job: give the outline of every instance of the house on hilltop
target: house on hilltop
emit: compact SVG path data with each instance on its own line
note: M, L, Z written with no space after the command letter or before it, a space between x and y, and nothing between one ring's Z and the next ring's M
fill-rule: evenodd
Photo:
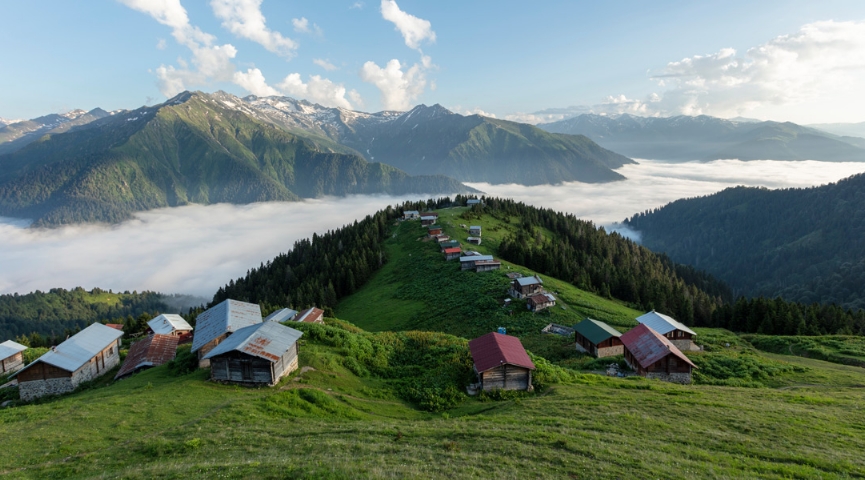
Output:
M487 391L498 389L509 390L532 390L532 371L536 368L518 338L493 332L469 341L469 347L474 364L474 371L477 375L479 386L482 390Z
M204 357L207 353L232 334L241 328L252 325L262 323L261 309L259 305L229 299L205 311L196 318L196 328L191 351L198 354L200 368L205 368L210 364Z
M406 220L410 220L419 219L420 215L419 211L415 210L411 210L409 211L403 211L403 219Z
M52 349L19 371L16 375L18 381L20 398L26 401L48 395L55 395L70 392L80 384L103 375L120 363L119 350L121 343L122 331L95 322Z
M8 339L7 341L0 343L0 374L6 375L5 374L19 370L23 365L23 353L28 347Z
M700 350L700 348L694 343L694 339L697 334L691 329L667 315L656 312L653 310L635 319L638 323L646 325L656 332L662 335L668 339L681 350L685 351Z
M622 334L609 325L603 322L589 318L587 318L574 326L576 345L576 350L588 353L599 358L618 355L624 354L624 348L620 338Z
M323 310L313 307L299 312L295 318L296 322L312 323L316 323L323 324Z
M211 364L211 379L215 381L254 385L274 385L284 376L298 368L298 349L297 342L303 334L298 330L273 322L264 322L242 328L214 348L203 358Z
M527 299L527 308L533 312L538 312L544 309L555 306L556 300L552 294L546 293L540 293L529 296Z
M163 314L154 318L147 322L148 328L151 333L162 335L182 336L193 332L193 327L184 319L180 315L172 314Z
M118 373L116 374L115 379L123 378L145 369L162 365L174 359L176 355L177 346L181 337L179 335L163 334L153 334L142 340L132 344L122 365Z
M692 369L697 367L667 338L652 329L645 324L641 324L619 337L624 347L624 357L629 366L642 376L676 383L687 384L692 382Z
M543 282L538 275L527 277L523 277L521 276L513 279L508 293L512 298L520 299L528 297L532 295L538 294L543 292Z

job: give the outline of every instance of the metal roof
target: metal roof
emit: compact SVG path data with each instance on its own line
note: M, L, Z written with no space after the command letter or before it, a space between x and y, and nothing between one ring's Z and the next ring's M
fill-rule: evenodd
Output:
M482 372L499 366L503 364L510 364L535 370L535 366L517 337L492 332L469 341L469 348L477 371Z
M480 230L483 228L480 226L471 226L470 225L469 230Z
M470 199L468 200L467 201L467 205L478 204L481 202L480 200L476 199Z
M494 260L493 255L471 255L467 256L460 256L460 262L471 261L471 262L482 261L490 261Z
M196 328L191 351L195 352L203 346L224 334L235 332L244 327L257 324L263 322L259 305L228 299L198 315L196 322Z
M550 295L538 293L528 297L528 302L535 306L546 303L551 302L555 302L555 298Z
M543 284L543 282L538 275L533 276L521 277L514 279L520 286L527 286L537 284Z
M323 310L313 307L300 312L296 317L295 321L299 322L314 323L319 320L320 320L323 315Z
M638 323L645 324L655 331L663 335L677 329L696 335L696 333L683 324L668 316L654 311L653 310L637 318Z
M451 248L446 248L444 249L444 253L448 254L451 253L460 253L461 251L462 250L458 247L455 247Z
M205 355L204 360L232 351L236 351L252 355L276 363L303 334L302 332L275 322L265 322L260 324L248 326L240 329Z
M122 366L115 377L117 379L133 373L140 368L158 366L167 363L175 358L179 337L174 335L162 334L154 334L141 341L132 344Z
M433 220L433 221L437 220L438 217L436 216L430 216L424 215L426 216L420 216L421 220Z
M403 214L406 215L419 215L419 211L415 210L409 210L407 211L403 211Z
M20 344L11 340L8 340L0 343L0 359L5 359L14 355L27 349L28 347Z
M659 360L670 354L673 354L693 367L697 367L682 352L665 337L652 329L645 324L641 324L622 335L620 338L624 346L635 358L642 368L647 368Z
M298 311L289 308L285 308L276 311L267 316L263 321L265 322L272 321L280 323L291 320L297 315Z
M603 322L589 318L587 318L574 326L574 330L580 334L591 342L596 345L612 337L621 337L622 334L612 327Z
M148 321L148 325L155 334L169 335L175 331L192 331L193 327L184 319L180 315L172 314L162 314Z
M122 331L95 322L40 357L18 373L25 370L38 362L42 362L73 373L86 364L95 356L114 342L123 335Z

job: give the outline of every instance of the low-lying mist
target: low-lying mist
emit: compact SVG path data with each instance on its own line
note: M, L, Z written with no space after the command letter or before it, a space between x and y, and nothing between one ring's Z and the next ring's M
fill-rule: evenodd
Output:
M116 226L70 226L48 230L29 229L21 220L0 219L0 293L22 293L59 287L99 287L116 291L149 290L211 297L220 286L292 247L296 240L337 228L389 205L394 205L407 199L428 197L353 196L345 198L329 198L293 203L265 203L245 205L190 206L139 213L135 219ZM606 184L571 183L559 186L472 185L494 196L509 197L534 205L570 212L601 225L609 225L640 211L661 206L675 199L709 194L734 185L761 185L771 188L802 187L828 183L865 170L865 164L761 161L757 162L719 161L704 163L668 164L642 160L639 165L629 165L619 170L628 180Z

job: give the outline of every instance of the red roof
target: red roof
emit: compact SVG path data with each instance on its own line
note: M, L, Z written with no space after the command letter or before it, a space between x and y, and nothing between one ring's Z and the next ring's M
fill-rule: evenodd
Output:
M510 336L493 332L470 341L469 346L477 371L482 372L506 364L519 366L535 370L535 366L517 337Z
M323 323L322 316L323 318L323 310L314 307L297 313L296 320L305 323Z
M124 326L123 324L116 324L110 323L105 325L111 328L117 329L122 331Z
M666 338L644 324L640 324L624 334L620 338L624 346L635 358L642 368L647 368L654 363L670 354L674 355L681 359L695 368L697 368L681 351Z
M158 366L168 362L175 358L178 341L178 336L155 334L135 343L131 346L122 366L115 378L120 378L131 374L140 368Z
M552 300L543 293L539 293L528 297L528 302L535 306L539 305L552 302Z
M461 248L457 247L452 247L454 248L448 248L444 249L444 253L448 254L453 253L459 253L461 252Z

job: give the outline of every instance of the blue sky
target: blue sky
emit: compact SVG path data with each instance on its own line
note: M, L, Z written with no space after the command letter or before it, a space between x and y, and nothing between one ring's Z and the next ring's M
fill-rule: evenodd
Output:
M329 105L371 111L408 108L418 103L439 103L461 113L477 112L522 121L548 121L587 111L602 113L628 112L642 115L705 114L730 117L738 115L803 123L865 121L865 31L865 1L586 2L442 1L393 0L375 1L138 0L46 1L0 2L0 42L6 46L0 60L0 118L26 118L76 108L131 108L159 102L181 89L223 90L240 95L280 93Z

